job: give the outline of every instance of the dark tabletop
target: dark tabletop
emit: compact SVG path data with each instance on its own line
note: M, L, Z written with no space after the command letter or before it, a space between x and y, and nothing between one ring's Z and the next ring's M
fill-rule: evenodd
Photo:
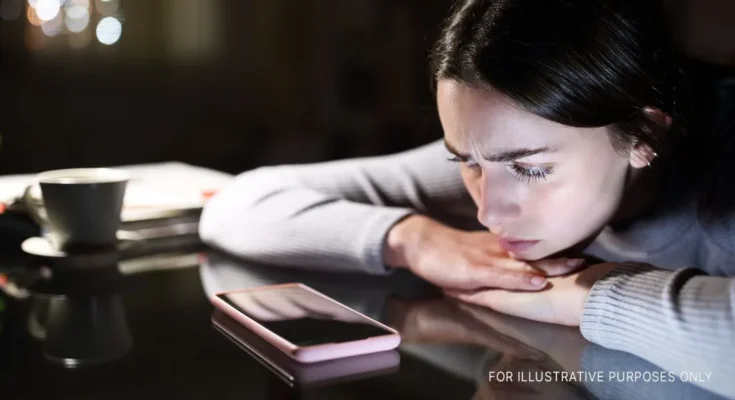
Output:
M666 373L658 367L628 354L603 348L585 341L577 329L522 320L441 298L435 289L407 273L399 273L386 277L326 273L253 264L196 248L147 255L105 266L45 267L48 263L27 259L2 266L18 287L5 286L5 294L0 294L0 399L214 398L221 399L441 399L558 398L653 399L718 398L698 386L682 382L646 382L629 378L616 379L609 373ZM403 342L392 359L398 363L310 384L286 379L264 360L240 347L213 326L213 308L207 297L214 292L280 282L303 282L350 306L401 331ZM564 372L573 372L578 378L560 375ZM498 377L512 375L513 382Z

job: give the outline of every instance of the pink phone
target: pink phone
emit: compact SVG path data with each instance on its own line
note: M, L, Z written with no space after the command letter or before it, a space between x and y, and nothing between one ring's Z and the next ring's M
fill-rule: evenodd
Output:
M385 375L398 371L400 366L400 354L394 350L342 358L315 363L301 363L288 356L270 344L247 328L219 310L214 310L211 320L214 328L237 345L250 356L264 366L290 386L297 386L301 388L312 388Z
M400 336L397 331L358 312L301 283L288 283L219 293L215 294L211 300L216 307L295 360L304 363L310 363L395 349L400 343Z

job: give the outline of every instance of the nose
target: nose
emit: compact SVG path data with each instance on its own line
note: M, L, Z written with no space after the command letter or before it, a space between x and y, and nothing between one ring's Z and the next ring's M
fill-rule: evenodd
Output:
M508 225L508 222L520 216L521 212L520 204L514 199L515 195L515 186L501 175L491 179L489 174L483 173L480 184L480 198L477 217L479 222L495 233L499 235L499 230Z

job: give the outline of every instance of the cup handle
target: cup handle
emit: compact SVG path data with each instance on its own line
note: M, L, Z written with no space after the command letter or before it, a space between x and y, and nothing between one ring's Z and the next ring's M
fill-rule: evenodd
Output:
M48 220L46 216L45 211L42 206L39 205L33 197L31 193L32 189L36 184L31 184L26 187L24 191L23 198L23 202L25 206L27 212L30 218L40 227L42 227L48 224Z

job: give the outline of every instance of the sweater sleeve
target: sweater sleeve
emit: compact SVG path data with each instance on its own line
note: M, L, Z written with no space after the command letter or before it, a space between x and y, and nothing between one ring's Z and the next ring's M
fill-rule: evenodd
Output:
M366 272L372 274L385 274L388 270L383 264L383 245L386 234L397 221L415 212L431 215L448 223L473 219L472 202L463 186L458 166L447 160L448 153L440 140L411 150L391 155L350 159L302 165L286 165L260 168L240 174L233 182L209 201L202 213L199 233L204 243L237 256L270 264L303 267L339 272Z
M638 356L676 374L700 374L706 377L706 381L692 382L727 396L735 396L735 329L735 278L708 276L698 269L662 270L647 264L629 262L621 264L593 285L584 308L581 324L581 332L588 340L610 349L621 350Z
M583 385L597 399L644 400L724 400L725 398L710 391L704 390L700 386L706 386L707 381L702 385L696 385L682 380L677 374L662 369L653 364L626 352L611 350L595 344L590 344L585 347L580 359L580 370L592 374L599 374L599 378L586 380ZM707 380L707 374L702 374L702 380Z

